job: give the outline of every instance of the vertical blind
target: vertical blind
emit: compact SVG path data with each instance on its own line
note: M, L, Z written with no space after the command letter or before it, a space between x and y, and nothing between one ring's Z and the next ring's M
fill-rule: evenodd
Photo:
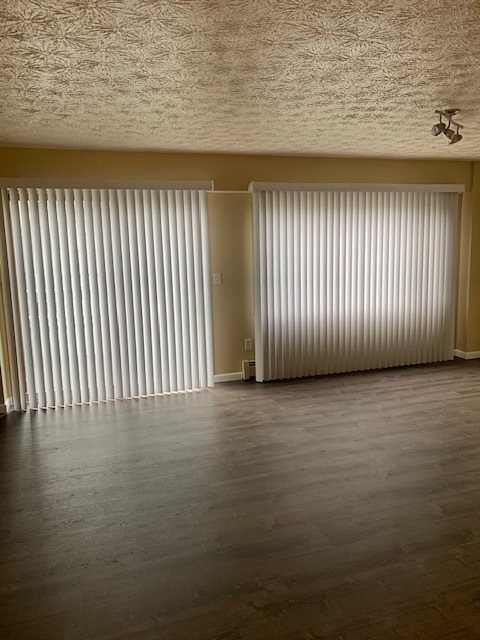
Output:
M258 381L272 380L439 361L453 358L457 197L456 193L407 192L264 191L253 192L254 211L256 376Z
M2 198L6 248L18 374L15 409L34 408L54 407L204 388L213 384L213 365L206 191L199 190L3 188Z

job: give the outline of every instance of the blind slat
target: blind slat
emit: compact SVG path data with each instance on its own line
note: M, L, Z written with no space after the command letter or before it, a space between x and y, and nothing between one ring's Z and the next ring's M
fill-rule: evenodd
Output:
M43 365L42 349L40 333L39 311L38 306L35 273L34 248L32 244L31 219L29 214L28 201L32 190L20 189L20 207L21 241L23 246L26 286L28 309L27 313L29 318L31 342L33 359L31 365L33 368L33 376L35 383L35 391L29 399L30 406L43 408L46 407L46 398Z
M0 260L4 293L7 298L5 302L5 316L9 342L14 343L9 350L9 360L12 388L14 411L26 410L26 377L24 361L21 356L23 348L22 341L22 330L19 307L19 282L15 268L15 255L13 251L13 228L12 219L13 215L9 205L10 195L7 189L1 189L2 203L1 212L5 233L3 237L0 233ZM17 304L12 302L17 300Z

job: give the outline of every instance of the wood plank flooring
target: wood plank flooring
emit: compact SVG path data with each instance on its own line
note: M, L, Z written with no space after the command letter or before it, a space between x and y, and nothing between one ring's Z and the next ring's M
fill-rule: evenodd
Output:
M206 392L10 416L0 422L0 637L10 640L33 639L301 640L480 639L480 362L458 362L269 384L229 383Z

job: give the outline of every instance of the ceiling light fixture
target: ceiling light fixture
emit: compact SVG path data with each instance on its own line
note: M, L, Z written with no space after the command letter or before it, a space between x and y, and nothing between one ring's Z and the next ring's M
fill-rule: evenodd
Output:
M459 109L450 109L446 110L436 110L435 113L439 115L441 121L433 126L431 131L432 135L437 136L442 132L449 141L449 144L453 144L462 140L463 136L459 134L459 129L464 127L462 125L453 120L453 116L459 113ZM447 125L443 122L443 117L449 121ZM451 127L452 124L456 129L456 133Z
M440 113L440 122L436 124L432 127L432 135L436 136L443 132L445 130L446 126L442 120L442 113Z

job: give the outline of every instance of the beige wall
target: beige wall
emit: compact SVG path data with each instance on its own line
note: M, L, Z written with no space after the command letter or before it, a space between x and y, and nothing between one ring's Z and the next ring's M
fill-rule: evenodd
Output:
M254 338L253 313L253 262L252 239L252 215L250 194L238 194L210 193L208 197L211 273L222 273L222 285L212 286L212 299L215 367L215 374L236 372L241 371L241 359L253 359L254 351L244 351L244 338Z
M467 320L466 333L466 351L480 351L480 162L474 162L474 178L471 198L470 219L468 220L470 232L470 244L467 248L469 252L470 273L465 275L465 280L460 283L460 289L468 288L467 298L468 302L466 313ZM468 231L464 233L467 235Z
M250 181L396 183L464 183L468 192L463 198L461 231L459 245L459 278L457 328L457 347L463 350L480 350L480 277L480 163L456 161L424 161L220 155L202 154L174 154L101 151L83 151L0 148L0 177L73 179L214 180L216 190L245 191ZM211 248L211 271L223 273L223 285L212 287L212 299L214 330L215 374L240 371L241 360L252 357L253 353L244 351L243 339L253 337L253 287L252 266L251 199L249 193L213 193L208 195Z
M417 183L454 183L465 184L470 191L472 180L472 163L459 161L390 160L269 156L253 156L198 154L170 154L146 152L84 151L0 148L0 177L83 178L105 179L214 180L216 190L246 190L250 181L333 182Z

